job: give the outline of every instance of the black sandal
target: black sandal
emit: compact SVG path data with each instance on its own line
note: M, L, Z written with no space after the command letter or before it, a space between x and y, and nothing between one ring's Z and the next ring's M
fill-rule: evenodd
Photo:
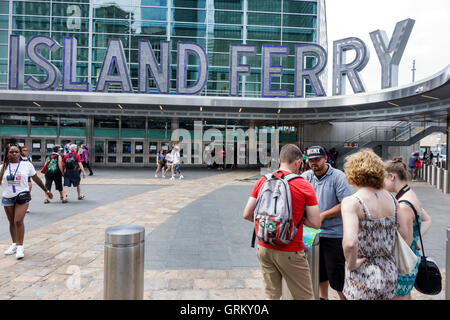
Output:
M44 204L47 204L51 202L48 200L44 200Z
M62 202L63 203L67 203L69 201L67 199L63 199Z

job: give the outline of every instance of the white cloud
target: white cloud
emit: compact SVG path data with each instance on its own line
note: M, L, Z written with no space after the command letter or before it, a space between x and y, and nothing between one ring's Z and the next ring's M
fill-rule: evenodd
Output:
M446 0L379 0L375 1L351 0L327 0L327 9L329 61L328 69L329 77L329 87L331 89L332 55L333 41L348 37L357 37L365 42L370 51L370 61L361 74L366 85L367 91L381 90L381 67L374 48L370 39L369 33L378 29L385 30L390 38L397 22L409 18L414 19L416 22L399 67L399 85L411 83L412 79L412 61L416 59L416 81L428 77L444 69L450 62L450 21L448 17L450 13L450 1ZM351 87L347 85L347 95L352 93ZM327 94L331 96L331 90L329 89Z

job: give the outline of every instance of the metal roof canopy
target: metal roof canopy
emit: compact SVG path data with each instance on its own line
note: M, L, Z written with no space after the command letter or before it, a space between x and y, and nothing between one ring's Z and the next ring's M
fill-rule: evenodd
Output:
M0 112L17 113L33 113L137 116L168 117L279 120L347 121L371 121L412 120L429 121L446 119L447 114L450 110L450 64L445 69L434 75L415 83L374 92L350 95L314 98L254 98L238 97L173 95L126 93L75 92L61 91L0 90Z

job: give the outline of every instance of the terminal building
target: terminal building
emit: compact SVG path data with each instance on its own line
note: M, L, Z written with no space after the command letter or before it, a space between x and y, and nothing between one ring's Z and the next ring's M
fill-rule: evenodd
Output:
M326 13L325 0L78 0L28 1L9 0L0 2L0 147L3 158L5 144L12 138L28 146L35 164L41 165L54 144L76 143L88 145L92 164L96 166L119 167L155 166L157 149L168 150L174 142L171 133L176 129L185 129L193 134L195 125L201 124L203 131L212 128L222 131L278 129L280 145L293 142L304 148L319 143L328 149L335 148L341 156L359 147L371 147L384 159L399 154L406 156L417 147L420 139L433 132L447 133L449 128L450 92L450 68L410 85L348 96L315 97L313 88L309 82L305 82L305 97L295 97L295 47L304 44L317 44L327 50ZM62 91L61 84L52 91L33 90L25 84L22 91L10 88L9 61L11 35L22 35L27 43L37 35L46 36L63 45L65 36L77 39L76 82L89 84L89 92ZM177 80L179 76L177 50L179 43L195 43L204 49L208 66L206 85L195 95L177 95ZM139 93L139 44L143 39L149 41L157 59L161 58L161 43L170 41L170 55L168 92L161 94L157 82L151 77L147 93ZM130 92L122 92L123 87L112 85L104 92L95 92L111 39L120 39L130 80ZM288 94L282 98L262 96L262 51L264 46L284 46L289 54L273 59L273 64L283 66L283 73L269 82L272 89L286 90ZM251 73L238 79L238 96L230 96L230 45L253 45L257 53L243 58L242 62L252 66ZM186 85L195 84L201 75L199 56L186 59ZM47 74L26 56L23 76L45 81ZM62 71L65 63L63 49L52 51L42 49L42 56ZM204 148L210 141L203 140L202 147L193 142L192 149ZM320 77L327 88L327 70ZM245 150L247 154L252 146L247 138ZM237 145L233 142L231 147L236 153ZM305 64L314 65L313 58Z

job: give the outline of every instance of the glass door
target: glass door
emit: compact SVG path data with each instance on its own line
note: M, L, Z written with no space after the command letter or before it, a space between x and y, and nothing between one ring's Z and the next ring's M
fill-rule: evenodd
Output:
M93 143L95 144L94 151L94 163L97 164L105 164L105 141L103 140L97 140Z

